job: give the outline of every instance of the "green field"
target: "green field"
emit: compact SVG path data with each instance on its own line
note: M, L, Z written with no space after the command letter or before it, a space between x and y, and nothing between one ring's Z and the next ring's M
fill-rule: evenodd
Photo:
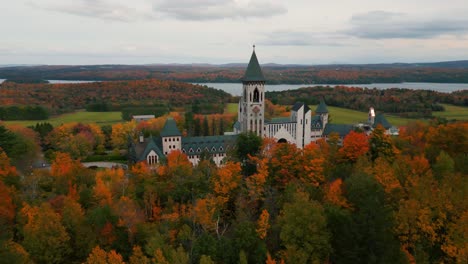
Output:
M93 123L100 125L109 125L123 121L121 117L121 112L91 112L79 111L74 113L64 114L59 116L53 117L48 120L18 121L5 121L6 124L19 124L25 126L35 125L37 123L44 122L48 122L55 126L70 122ZM367 113L349 109L330 106L328 106L331 122L338 124L350 124L367 121ZM468 120L468 107L464 107L444 104L446 111L442 112L433 112L434 116L445 118L449 120L453 119L462 120ZM386 118L392 125L399 126L404 126L410 121L414 121L414 119L403 118L386 114ZM228 103L224 112L236 114L238 110L238 103ZM310 109L315 110L316 106L312 105Z
M329 113L330 122L337 124L353 124L367 121L368 117L368 113L339 107L327 106ZM406 125L409 121L414 121L414 119L403 118L386 114L385 115L386 119L393 125L398 126L402 126ZM317 106L313 105L309 107L313 110L315 110Z
M236 103L228 103L226 104L225 113L236 114L237 114L238 110L238 104Z
M468 120L468 107L455 106L453 105L443 104L444 108L445 106L445 111L443 112L433 112L433 115L437 117L445 118L449 120L455 119L460 120Z
M79 112L70 113L57 116L51 118L47 120L13 121L5 121L6 124L19 124L25 126L29 126L34 125L41 122L47 122L51 124L55 127L65 123L77 122L86 123L95 123L99 125L109 125L123 121L121 116L121 112L93 112L77 111Z

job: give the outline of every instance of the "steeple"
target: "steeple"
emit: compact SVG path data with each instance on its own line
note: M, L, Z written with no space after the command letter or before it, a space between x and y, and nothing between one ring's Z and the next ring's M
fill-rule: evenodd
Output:
M255 44L253 47L253 51L248 65L244 75L242 79L243 82L260 81L264 81L266 80L263 74L259 63L255 52Z

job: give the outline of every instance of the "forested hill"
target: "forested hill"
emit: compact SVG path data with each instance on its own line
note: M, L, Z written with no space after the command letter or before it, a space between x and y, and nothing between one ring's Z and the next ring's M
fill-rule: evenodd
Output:
M366 112L370 105L383 112L396 114L406 117L430 117L433 111L443 111L443 107L439 103L444 103L462 106L468 106L468 91L466 90L449 93L443 93L434 91L403 89L396 88L381 90L355 87L339 86L332 87L326 86L317 86L313 87L306 87L294 90L278 91L266 91L266 98L275 104L286 105L290 105L297 101L301 101L310 105L318 104L320 99L324 99L327 105L347 108Z
M348 84L416 82L467 83L468 83L468 61L451 61L447 62L423 63L360 64L305 65L263 64L263 69L269 84ZM152 65L113 65L69 66L36 66L0 67L0 79L27 80L132 80L153 78L163 80L174 80L188 82L239 82L245 70L246 64L227 64L221 65L199 64L156 64Z
M182 107L188 104L195 102L206 104L217 104L221 105L231 99L231 95L223 91L198 85L173 81L164 81L152 79L145 80L115 81L71 84L22 84L8 81L1 84L0 95L0 106L17 105L39 105L46 106L53 113L60 113L85 108L88 104L104 102L109 105L116 107L131 106L136 105L141 106L145 105L152 106L160 104L172 107L177 106Z

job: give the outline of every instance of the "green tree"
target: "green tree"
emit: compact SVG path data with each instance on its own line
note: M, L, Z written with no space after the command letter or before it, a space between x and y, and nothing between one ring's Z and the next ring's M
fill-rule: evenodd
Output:
M331 251L330 238L330 234L328 230L323 207L316 201L310 199L308 194L298 190L293 196L292 201L284 204L279 220L281 226L280 237L285 248L285 256L288 263L322 263L326 261Z
M380 156L390 161L394 159L396 154L395 152L395 148L389 135L386 136L384 126L378 125L372 132L370 138L370 151L371 157L373 161Z
M251 163L248 156L255 156L259 153L262 143L262 138L251 132L247 133L243 133L238 136L237 141L237 146L236 151L237 157L241 163L243 174L246 176L250 176L256 172L256 164Z
M385 193L382 186L371 176L362 173L358 173L345 180L345 187L348 201L350 202L355 210L352 216L352 234L354 234L353 240L355 244L353 249L354 253L351 257L356 258L345 258L343 263L356 263L356 261L363 263L405 263L406 260L401 250L398 241L392 231L394 227L393 222L394 220L390 208L385 202Z
M30 254L33 260L38 263L62 263L66 262L67 257L71 251L69 244L70 237L67 233L65 228L62 224L60 215L54 212L48 203L44 203L39 207L29 207L27 204L22 210L22 216L27 219L27 221L23 229L24 240L23 244L25 248Z

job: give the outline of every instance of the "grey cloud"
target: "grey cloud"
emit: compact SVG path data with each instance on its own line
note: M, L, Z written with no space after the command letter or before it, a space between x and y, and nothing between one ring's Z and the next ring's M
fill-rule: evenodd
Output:
M415 17L404 13L397 13L381 11L374 11L366 13L354 15L350 21L351 28L342 33L360 38L375 39L408 38L419 39L431 38L442 35L460 35L468 33L468 19L464 18L434 18L432 19Z
M118 21L127 22L136 20L140 18L144 18L148 16L148 14L143 14L137 10L133 8L114 3L104 0L78 0L68 1L64 0L56 4L50 4L40 5L31 1L30 4L32 6L48 10L66 13L74 15L87 17L96 18L107 20L114 20Z
M287 9L281 5L268 2L249 1L247 4L241 4L233 0L203 0L199 1L189 0L164 0L155 2L153 9L156 13L162 13L171 17L182 20L202 21L209 20L231 19L244 18L265 18L287 13Z
M343 40L342 36L333 34L298 31L275 31L264 35L264 37L258 44L273 46L337 46L350 46L351 44L347 43L345 38Z

